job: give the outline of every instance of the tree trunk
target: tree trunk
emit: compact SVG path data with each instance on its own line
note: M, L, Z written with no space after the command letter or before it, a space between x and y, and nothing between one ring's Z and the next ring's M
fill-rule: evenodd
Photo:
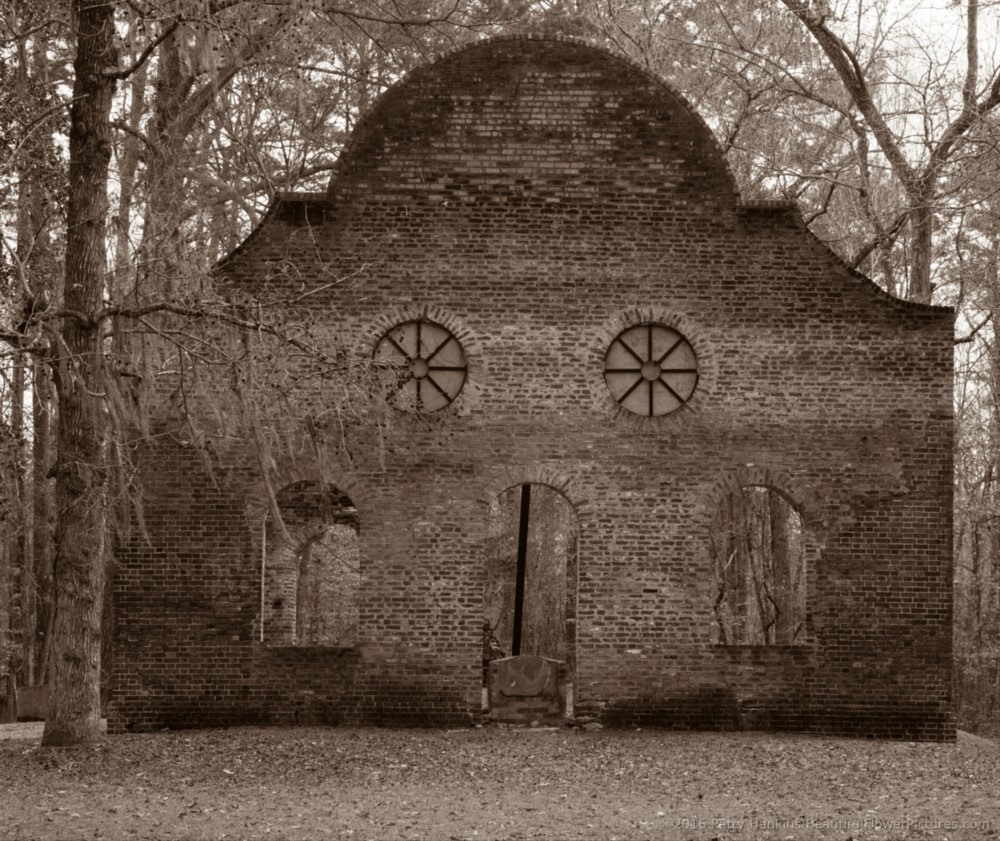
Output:
M311 579L311 571L312 541L306 540L300 546L297 553L298 573L296 585L296 620L295 639L297 644L302 645L314 644L311 634L313 622L312 593L314 583Z
M931 279L933 248L934 214L930 196L923 196L914 200L910 218L910 247L911 253L910 280L907 298L912 301L931 304L933 290Z
M975 583L977 591L974 595L977 605L977 654L985 654L988 649L1000 650L1000 600L996 597L1000 591L1000 527L994 517L1000 508L1000 489L997 484L997 478L1000 474L1000 357L995 347L990 355L991 381L993 396L992 417L990 427L992 445L994 450L990 474L994 479L984 489L989 492L984 496L985 507L989 517L986 530L988 536L978 568ZM1000 313L1000 259L997 250L1000 246L1000 235L994 234L991 252L992 256L987 266L987 282L992 312Z
M69 198L67 217L65 309L77 315L64 317L61 333L57 383L59 399L56 499L59 516L55 537L55 609L51 671L51 709L41 741L44 746L84 744L100 739L100 680L101 612L107 565L106 518L107 424L102 395L106 386L100 323L93 319L101 304L105 281L108 168L112 149L109 117L116 83L110 74L118 65L113 5L105 0L74 0L78 26L69 150Z
M36 681L43 685L47 677L47 666L51 635L52 597L54 504L52 484L48 476L52 450L52 417L54 406L52 398L50 374L47 361L36 361L33 367L33 443L33 524L34 576L36 587Z
M24 421L23 402L27 387L26 369L27 365L24 353L18 352L14 355L12 369L12 387L11 424L14 438L16 474L15 487L17 511L12 524L16 534L16 579L19 591L19 612L18 638L20 642L22 683L29 686L35 683L34 637L35 631L35 585L32 569L31 491L27 480L29 463Z
M17 586L15 630L20 652L18 673L22 684L34 684L34 582L32 571L30 482L28 476L30 462L23 407L27 386L28 357L20 350L16 350L11 361L11 388L10 423L14 448L16 512L10 510L8 526L16 536L14 560ZM28 312L32 309L29 269L33 256L35 241L43 216L41 205L42 186L38 184L40 143L37 137L28 137L17 159L16 256L15 272L20 276L22 290L15 294L10 304L25 320L18 332L27 333ZM24 38L17 41L15 73L16 96L26 103L32 102L31 66L35 60L34 50Z
M181 224L186 208L184 200L184 179L178 162L185 137L177 137L180 112L195 80L184 70L181 55L185 35L176 30L164 40L158 51L158 65L149 134L154 141L146 156L146 176L148 183L148 195L143 218L143 236L140 252L145 277L139 279L137 301L147 300L151 297L168 299L186 291L181 266L183 259Z
M775 641L779 644L789 644L793 642L796 616L795 606L796 592L793 584L790 509L786 501L777 492L769 491L768 498L771 544L771 556L773 565L772 596L775 602Z
M15 665L13 655L13 642L16 632L14 616L14 603L15 581L14 575L15 537L7 528L0 531L0 676L5 676L6 684L0 682L0 697L7 696L6 704L0 706L0 722L14 721ZM17 467L9 442L4 437L5 431L0 433L0 518L8 517L11 503L16 499L15 482ZM9 394L5 392L5 381L0 377L0 406L8 400ZM4 263L0 257L0 267Z
M731 639L732 644L745 644L749 641L747 631L751 616L750 599L752 588L750 577L751 555L750 540L747 531L747 517L743 492L737 491L729 495L727 504L729 508L728 526L732 534L731 565L728 591L731 599L733 624Z
M54 191L62 188L62 181L50 168L54 146L52 130L29 131L15 156L17 171L17 243L15 260L20 292L12 306L23 320L20 328L33 352L17 357L18 394L24 395L30 373L32 408L30 419L22 417L21 402L17 403L16 429L23 431L20 458L22 553L21 622L24 635L24 683L45 683L44 664L41 653L51 581L51 534L52 508L51 485L46 476L50 464L51 432L49 425L51 382L45 350L49 347L48 333L34 319L57 299L56 291L61 274L52 237L57 217ZM26 34L17 39L13 95L28 108L50 107L54 101L50 67L60 63L44 39ZM14 28L29 34L47 11L37 4L19 2L13 5L14 15L20 15Z

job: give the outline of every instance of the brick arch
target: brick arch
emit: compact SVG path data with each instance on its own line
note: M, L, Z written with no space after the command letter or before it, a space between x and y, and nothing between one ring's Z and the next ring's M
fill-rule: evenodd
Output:
M373 346L389 330L402 322L424 319L432 321L448 329L461 343L468 359L470 352L479 352L479 342L475 333L451 310L436 304L407 304L378 315L365 331Z
M591 379L594 407L601 411L615 413L619 421L640 427L672 425L693 413L701 412L710 404L718 376L718 361L715 354L714 343L709 340L701 324L665 306L632 306L618 311L605 320L595 332L589 346L588 357L593 375ZM670 414L653 417L640 416L622 409L611 396L604 379L604 360L611 342L626 329L644 323L657 323L675 329L689 341L695 352L698 364L698 385L688 402Z
M488 479L477 499L487 506L505 492L525 484L541 484L552 488L562 495L570 505L578 521L582 521L582 516L589 508L588 502L570 475L546 466L535 466L523 468L512 468L506 469Z
M708 521L727 495L746 487L765 487L781 495L798 513L804 526L818 536L823 526L821 514L822 509L818 498L813 491L784 472L764 466L752 464L735 469L715 483L708 495L705 510L706 518Z
M338 470L324 471L296 467L292 468L279 469L271 479L271 486L275 494L288 486L302 482L313 482L334 487L349 497L357 512L360 531L365 531L365 517L363 505L359 504L359 496L363 501L367 496L363 484L355 477ZM246 521L252 530L258 527L270 514L270 506L267 490L262 480L258 480L247 495L245 506ZM337 479L331 479L331 474L336 474Z
M735 177L719 141L707 123L683 94L666 80L652 73L640 63L621 53L582 38L549 34L532 34L498 35L447 50L428 62L416 67L381 93L367 113L362 115L344 146L332 171L327 193L333 196L341 179L364 158L366 146L385 130L388 123L406 119L407 104L416 98L414 94L420 81L432 74L438 74L445 78L462 80L464 74L449 74L449 65L470 54L495 52L522 43L526 52L534 45L547 43L568 45L595 67L609 65L627 69L636 79L649 84L657 90L665 108L688 120L698 136L698 142L710 151L712 162L722 176L730 205L735 209L741 200ZM458 81L453 83L458 91L468 81Z

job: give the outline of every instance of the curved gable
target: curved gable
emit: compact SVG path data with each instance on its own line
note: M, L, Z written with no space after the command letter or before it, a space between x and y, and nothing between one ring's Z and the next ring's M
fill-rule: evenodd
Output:
M428 202L471 203L512 199L614 204L620 196L665 208L706 204L716 210L736 208L735 182L710 129L677 92L630 61L583 42L564 38L519 36L492 39L460 48L416 69L382 95L356 129L330 183L329 195L339 201L415 194Z

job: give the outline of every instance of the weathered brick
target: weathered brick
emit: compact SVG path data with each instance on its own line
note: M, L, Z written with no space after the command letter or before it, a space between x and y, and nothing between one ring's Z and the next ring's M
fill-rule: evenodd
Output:
M528 481L555 486L573 506L579 523L575 709L623 725L782 729L904 738L954 738L951 692L952 310L898 301L849 268L808 232L795 208L779 203L742 203L712 133L678 94L628 61L585 44L557 39L508 38L478 43L416 70L384 95L357 128L326 194L279 196L261 227L219 269L226 280L249 288L298 284L335 345L366 359L391 325L423 316L453 331L464 347L469 375L457 400L425 421L395 412L383 451L321 442L312 470L289 464L286 484L323 477L349 496L358 512L360 567L356 644L343 648L268 646L259 640L264 492L245 446L232 442L212 456L229 470L223 483L212 479L191 446L147 447L142 468L147 532L120 548L116 572L112 727L130 729L263 722L457 723L479 715L482 689L482 560L488 503L506 489ZM807 630L801 646L731 647L712 645L711 518L726 493L745 484L775 487L795 503L807 534ZM617 333L647 321L664 324L686 336L698 357L699 383L689 402L669 415L647 418L621 410L603 380L604 355ZM317 391L312 404L320 416L331 396Z

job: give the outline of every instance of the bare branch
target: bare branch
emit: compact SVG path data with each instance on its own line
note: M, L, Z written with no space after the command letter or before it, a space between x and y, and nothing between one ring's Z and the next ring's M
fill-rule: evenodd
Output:
M24 31L16 32L5 17L0 16L6 26L13 34L6 38L0 40L0 46L15 43L30 37L30 36L51 26L60 26L68 29L69 25L67 21L60 18L50 18Z
M829 210L829 206L837 186L837 180L829 180L824 198L818 210L808 216L805 220L807 226L811 225L820 217L826 214Z
M977 335L986 325L992 321L992 312L989 312L981 322L973 327L969 334L963 337L954 339L954 344L960 344L969 343L973 341Z
M869 89L864 72L853 50L827 26L825 17L821 16L801 0L781 0L784 4L806 27L816 40L836 71L847 91L867 122L887 159L908 192L917 195L920 190L920 182L917 174L906 159L896 137L888 126Z
M159 45L172 35L185 19L182 15L178 15L154 40L150 42L129 67L115 71L106 71L105 75L116 80L122 80L126 79L142 67Z
M878 235L870 240L859 249L851 259L847 261L849 267L856 270L876 248L893 244L902 232L909 217L909 212L905 210L899 213L888 229L881 230Z
M73 105L73 99L56 104L47 109L26 124L22 135L7 158L0 167L0 171L13 163L21 150L29 140L35 131L41 127L46 121L54 115L69 108Z

